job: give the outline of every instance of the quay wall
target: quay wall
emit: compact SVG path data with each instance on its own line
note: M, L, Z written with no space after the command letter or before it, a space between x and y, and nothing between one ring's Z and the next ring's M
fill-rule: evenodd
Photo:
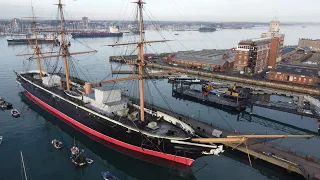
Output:
M315 95L319 96L320 94L320 89L319 89L312 87L304 87L293 85L288 84L284 84L273 82L258 80L251 79L247 78L228 76L226 75L210 73L193 70L184 69L176 67L164 66L158 64L154 64L152 63L146 65L152 68L154 68L172 70L176 70L177 72L181 72L194 75L207 77L212 78L221 79L236 82L247 84L260 86L289 91L307 94L311 95Z

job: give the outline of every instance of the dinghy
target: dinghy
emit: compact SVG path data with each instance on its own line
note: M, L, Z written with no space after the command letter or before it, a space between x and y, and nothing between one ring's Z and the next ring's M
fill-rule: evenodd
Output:
M103 178L105 179L103 180L119 180L109 172L107 171L105 172L103 172L101 173Z
M1 98L0 99L0 108L3 109L11 109L12 108L12 104L8 102Z
M86 157L86 161L88 164L92 164L94 161L94 160L87 158Z
M55 139L53 140L51 141L53 142L51 142L56 149L60 149L64 146L62 146L62 142L59 141Z
M0 147L1 145L3 140L3 136L0 136Z
M83 153L83 149L81 153L79 149L79 148L75 146L74 145L71 149L71 155L72 163L76 165L77 166L84 166L88 164L86 156ZM92 161L91 164L93 161L92 159Z
M13 109L12 111L11 109L11 115L16 118L20 117L20 114L17 109Z

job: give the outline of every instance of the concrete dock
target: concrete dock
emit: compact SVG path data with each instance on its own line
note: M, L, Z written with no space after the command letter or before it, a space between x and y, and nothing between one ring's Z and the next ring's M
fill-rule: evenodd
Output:
M320 95L320 89L312 87L296 86L298 85L279 83L275 82L258 80L247 78L230 76L221 74L204 72L195 70L191 70L177 67L166 66L152 63L150 63L146 66L153 68L169 70L175 70L178 72L180 72L193 75L201 76L209 78L213 78L225 80L240 83L252 85L262 87L277 89L281 90L294 92L307 94L314 95Z
M250 138L247 142L248 147L252 162L258 159L276 166L286 169L289 173L293 172L301 175L306 179L311 179L316 174L320 174L320 159L305 154L301 154L294 152L290 150L282 149L278 147L251 139ZM230 135L235 135L236 133L229 130L222 129L213 125L193 119L187 116L175 113L168 110L160 107L156 107L153 105L152 107L175 117L177 117L186 123L193 127L197 134L202 137L214 137L212 134L213 130L219 130L223 132L222 138ZM239 152L247 154L247 151L244 145L240 146L236 148L236 145L228 144L223 145L231 149L235 148ZM147 108L149 105L146 105Z

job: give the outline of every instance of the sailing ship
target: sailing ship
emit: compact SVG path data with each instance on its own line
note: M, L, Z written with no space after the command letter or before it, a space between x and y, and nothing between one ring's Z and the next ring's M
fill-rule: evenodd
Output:
M65 37L66 30L64 25L63 8L62 0L58 0L58 5L60 17L60 26L61 42L59 54L47 56L40 54L37 42L35 50L37 57L38 70L21 72L15 72L17 77L17 81L24 89L24 94L32 101L40 106L44 109L58 117L66 123L96 141L113 149L142 160L170 167L179 168L175 165L186 167L190 167L194 160L202 156L211 155L218 155L223 152L222 146L217 146L211 143L203 144L202 141L196 143L193 138L198 137L195 133L194 129L179 119L155 109L149 109L145 107L144 96L144 78L154 75L164 74L169 72L164 72L145 74L144 45L147 44L167 41L145 41L143 37L143 21L142 10L144 2L140 0L136 2L139 11L140 37L140 41L131 43L110 45L113 46L138 45L138 60L136 65L139 70L139 74L135 76L108 80L100 82L88 82L76 77L69 76L69 70L70 56L94 52L97 51L77 52L70 52ZM121 90L110 84L135 79L139 80L139 87L140 103L136 104L129 99L121 95ZM40 62L42 58L63 57L65 73L55 72L50 73L43 71ZM217 142L222 143L219 139Z
M61 53L56 55L44 56L37 53L38 66L38 70L16 73L18 81L24 89L25 95L38 105L60 118L64 121L93 139L116 150L142 159L160 164L166 163L168 166L173 163L190 166L196 158L203 156L202 152L216 149L216 145L206 145L190 142L190 139L196 136L194 131L189 125L174 117L168 115L162 112L145 108L144 103L144 79L147 75L144 72L145 63L144 60L144 44L163 41L144 41L143 37L142 12L142 7L144 3L140 0L137 3L139 9L140 31L140 42L134 43L122 44L123 45L138 45L139 49L139 60L137 64L139 68L139 75L130 77L91 83L78 78L69 76L69 56L93 52L96 51L71 53L69 50L65 38L65 32L62 1L59 0L58 6L60 14ZM139 79L140 95L140 104L135 104L127 99L122 97L120 89L115 89L110 83L134 79ZM65 74L44 72L40 62L42 58L63 57ZM148 76L157 75L160 73L155 73ZM112 45L113 46L120 46L121 44ZM36 52L40 49L36 47Z

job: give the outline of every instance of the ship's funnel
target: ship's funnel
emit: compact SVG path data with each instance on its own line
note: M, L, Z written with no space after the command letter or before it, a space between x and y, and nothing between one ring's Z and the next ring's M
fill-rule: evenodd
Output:
M84 86L85 94L89 94L92 93L92 87L91 83L87 82L86 82Z

